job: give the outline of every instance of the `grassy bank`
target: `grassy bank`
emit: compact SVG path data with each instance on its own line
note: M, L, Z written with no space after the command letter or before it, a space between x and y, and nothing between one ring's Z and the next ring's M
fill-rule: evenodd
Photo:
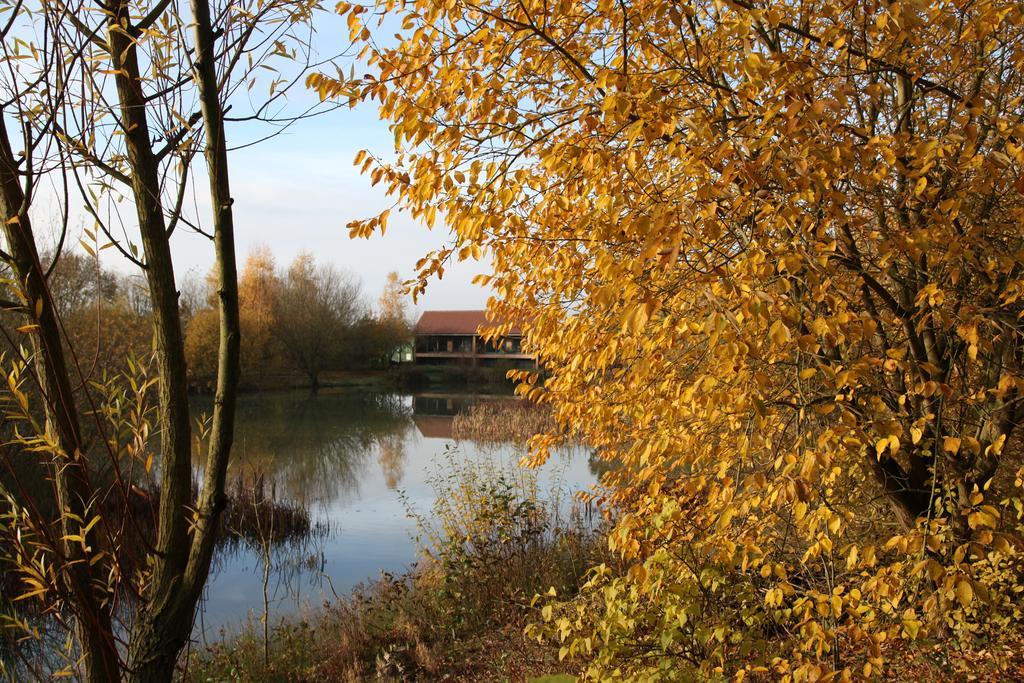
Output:
M485 391L511 392L514 385L506 377L507 368L498 367L477 368L458 366L425 366L403 365L385 369L349 370L333 370L323 372L320 377L320 389L340 388L347 389L353 388L379 392L424 390L434 388L454 389L463 390L469 393ZM304 389L311 387L307 375L290 371L268 372L258 378L242 377L241 390L245 392ZM191 389L197 394L211 393L210 384L194 383Z
M432 480L437 500L429 516L412 510L420 525L421 558L414 570L403 576L385 576L300 618L283 621L272 627L265 644L262 625L253 623L236 638L218 643L192 655L185 680L200 681L525 680L533 676L572 672L559 660L557 645L540 645L523 637L525 624L540 619L540 606L533 606L533 597L554 588L560 595L573 595L584 582L587 568L602 560L600 534L583 517L578 507L540 490L536 476L490 464L464 463L452 452Z

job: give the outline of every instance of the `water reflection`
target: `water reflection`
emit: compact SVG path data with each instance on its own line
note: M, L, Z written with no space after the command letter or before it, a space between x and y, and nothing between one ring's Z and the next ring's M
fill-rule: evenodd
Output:
M402 479L404 472L405 446L403 434L397 433L378 437L377 444L379 453L378 458L382 474L388 489L396 490Z
M362 473L372 458L375 445L381 440L405 432L412 419L411 403L399 396L386 394L322 393L318 395L288 392L245 395L239 401L235 442L232 454L231 473L245 477L265 477L279 496L306 506L335 501L358 495Z
M208 585L204 613L196 631L208 637L234 630L247 619L260 619L266 609L275 620L322 602L384 572L401 573L415 561L415 522L407 517L407 503L422 513L431 509L434 494L428 479L437 472L446 447L451 448L451 418L474 401L498 398L437 393L414 396L348 392L322 392L318 395L284 392L241 396L231 474L251 487L258 481L274 500L299 504L310 516L310 528L320 531L266 546L250 541L226 545L219 554ZM560 458L541 473L542 483L557 477L561 487L569 491L587 487L595 481L585 457ZM523 452L516 446L480 449L471 443L458 444L458 457L501 460L507 465L517 462Z
M476 402L492 400L509 400L509 396L503 395L432 393L423 393L412 396L413 419L420 434L425 438L453 439L453 427L454 417L468 408Z

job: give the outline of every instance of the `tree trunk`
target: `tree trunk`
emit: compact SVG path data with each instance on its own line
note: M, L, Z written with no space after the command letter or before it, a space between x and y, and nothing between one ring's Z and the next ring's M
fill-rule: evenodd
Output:
M130 26L130 6L127 0L116 0L109 10L108 39L128 160L132 172L131 184L146 261L146 271L156 335L156 355L159 378L159 419L161 431L160 502L152 577L146 591L128 653L130 677L135 680L158 681L171 680L176 659L191 631L192 609L184 610L181 601L188 598L183 581L189 552L188 525L191 501L191 431L185 358L177 292L161 196L158 161L154 153L147 118L147 102L142 89L136 45Z
M929 480L922 480L916 477L921 472L920 468L913 468L910 473L905 472L896 460L886 454L877 458L871 448L865 456L876 479L885 493L890 505L904 528L910 529L916 526L916 521L919 517L927 514L931 502ZM915 453L912 458L919 458Z
M192 590L193 610L207 579L216 540L220 517L226 504L225 485L230 453L233 442L237 392L240 372L240 330L236 253L234 243L233 214L225 128L214 60L215 40L208 0L191 0L195 50L198 57L196 64L196 80L200 96L206 144L205 154L209 175L211 201L214 211L214 238L218 278L219 338L217 383L211 426L210 441L199 508L199 521L192 544L185 582Z
M190 437L185 360L169 245L160 202L156 167L149 136L134 44L120 26L127 26L128 3L120 0L115 22L108 33L118 75L118 90L133 173L133 186L146 252L150 289L158 331L158 359L161 378L161 410L167 438L163 445L163 475L159 528L157 565L147 598L150 602L140 615L139 626L130 644L130 681L171 681L180 651L191 634L195 611L209 572L220 515L225 505L224 485L233 436L239 367L240 339L236 262L226 143L214 59L214 36L207 0L193 0L196 72L204 123L214 222L220 328L217 382L209 448L197 520L190 540L185 525L191 489Z
M54 481L60 510L63 535L78 533L78 529L69 528L67 512L85 520L98 512L84 507L92 498L82 438L71 381L68 375L59 322L45 279L28 213L28 203L19 180L17 165L9 140L4 119L0 114L0 220L4 221L4 235L13 260L10 264L23 288L27 301L26 312L35 324L32 336L33 355L32 360L44 399L47 430L58 445L60 452L52 456L50 471ZM62 545L63 557L58 558L76 620L76 628L84 657L84 676L87 681L101 683L119 680L120 663L114 637L109 603L98 598L95 583L103 582L94 573L79 543L65 541ZM97 548L97 530L93 529L86 537L86 544Z

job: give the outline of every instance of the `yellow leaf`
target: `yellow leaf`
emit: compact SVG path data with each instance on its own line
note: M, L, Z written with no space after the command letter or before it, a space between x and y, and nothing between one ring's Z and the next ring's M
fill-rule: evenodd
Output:
M987 455L991 454L996 456L1001 455L1003 447L1006 441L1006 434L1002 434L985 449L985 454Z
M634 306L627 314L623 322L623 331L633 334L641 332L646 325L653 308L653 304L644 302Z
M956 596L960 603L965 607L969 606L973 598L974 594L970 581L964 578L960 578L957 582L956 587Z
M848 571L852 571L856 567L858 559L858 547L854 544L850 549L847 556L846 565Z
M777 320L770 326L769 333L769 337L774 344L781 346L791 340L791 335L787 326L780 320Z

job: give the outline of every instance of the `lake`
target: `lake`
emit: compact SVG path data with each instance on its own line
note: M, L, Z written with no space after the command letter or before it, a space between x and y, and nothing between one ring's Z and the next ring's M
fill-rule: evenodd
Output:
M449 473L452 462L470 460L517 474L524 446L496 446L454 441L451 436L452 418L458 411L486 397L448 394L396 395L353 390L327 391L314 395L302 392L275 392L240 396L230 478L262 482L263 490L276 500L299 504L308 511L312 529L306 537L278 544L269 551L267 598L271 620L292 616L319 606L386 572L397 575L407 571L417 559L417 523L410 510L428 518L436 495L431 480ZM264 610L265 549L256 543L235 542L218 550L195 631L198 638L211 640L238 631L248 620L258 620ZM536 474L540 489L567 506L573 492L590 487L596 480L583 449L571 449L553 456ZM209 400L196 399L196 411L209 410Z

